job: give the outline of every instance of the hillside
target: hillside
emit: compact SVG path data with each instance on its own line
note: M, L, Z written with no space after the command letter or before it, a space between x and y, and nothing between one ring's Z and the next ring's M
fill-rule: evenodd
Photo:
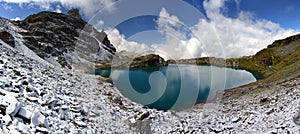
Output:
M238 61L239 66L237 67L243 68L249 70L254 70L262 74L266 79L266 81L270 82L278 80L280 80L288 78L293 78L300 75L300 33L299 35L295 35L287 38L286 39L278 40L273 43L253 56L243 57L235 59L227 59L228 63L232 65L233 61Z
M59 66L71 69L72 67L81 65L88 66L89 64L107 62L111 61L113 58L117 59L121 57L116 54L116 49L110 42L105 32L99 31L82 19L77 9L73 9L66 14L51 12L41 12L37 14L31 15L21 21L12 21L2 18L0 20L0 39L16 49L28 54L32 54L56 66Z
M254 55L250 56L245 56L238 58L234 58L226 59L210 57L199 58L191 59L175 60L177 61L171 60L167 63L186 64L210 65L222 66L234 68L239 69L244 69L249 71L255 74L259 73L264 79L263 82L273 82L279 80L283 80L289 78L294 78L300 75L300 33L299 35L295 35L282 40L278 40L273 43L266 48L258 52ZM258 78L261 76L255 76Z

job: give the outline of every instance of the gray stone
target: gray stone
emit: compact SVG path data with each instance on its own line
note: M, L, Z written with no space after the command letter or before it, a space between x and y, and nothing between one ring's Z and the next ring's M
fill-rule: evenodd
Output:
M31 124L34 126L43 126L48 128L49 126L45 116L44 115L40 113L41 112L37 110L33 112L31 119Z
M6 115L2 117L2 119L6 125L7 125L12 122L12 120L10 116L8 115Z
M6 108L6 114L8 114L12 116L14 116L22 106L21 104L14 96L10 95L9 96L8 94L4 96L3 101L4 99L7 103L8 104Z
M18 115L27 120L30 120L32 115L32 112L27 109L22 107L22 109L21 107L18 113Z

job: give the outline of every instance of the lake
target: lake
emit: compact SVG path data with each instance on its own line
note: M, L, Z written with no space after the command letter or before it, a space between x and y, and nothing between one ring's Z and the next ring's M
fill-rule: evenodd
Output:
M182 110L191 107L197 103L213 99L216 91L241 86L256 81L256 79L250 72L243 70L238 70L230 68L211 66L185 65L172 64L164 67L151 67L128 69L95 70L95 74L104 76L105 77L110 77L115 86L119 89L122 94L133 101L140 103L149 107L161 110L166 110L170 109L175 110Z

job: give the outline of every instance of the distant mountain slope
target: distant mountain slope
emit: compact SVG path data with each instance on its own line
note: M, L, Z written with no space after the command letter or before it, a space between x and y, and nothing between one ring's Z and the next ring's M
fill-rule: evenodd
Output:
M300 76L300 34L285 38L287 39L278 40L273 43L266 48L260 51L253 56L247 56L235 59L228 59L226 63L232 66L234 62L238 63L238 67L259 72L260 73L266 78L266 81L274 81L282 79L291 78L295 77Z
M74 9L75 10L71 10L66 14L51 12L42 12L37 14L31 15L22 21L12 21L5 19L1 19L2 25L0 31L0 39L11 46L18 49L18 46L26 46L41 58L55 65L60 65L63 67L72 68L73 64L82 63L84 64L90 62L90 63L99 62L110 62L114 58L116 58L116 49L110 42L105 32L101 32L97 31L94 27L83 20L79 14L78 10Z
M168 63L170 64L174 63L179 64L189 64L208 65L212 65L223 66L241 69L245 69L251 72L255 72L259 73L264 77L266 82L270 82L278 80L282 80L288 78L292 78L300 76L300 34L285 38L287 39L278 40L273 43L266 48L260 51L252 56L245 56L238 58L234 58L226 59L211 57L207 57L191 59L176 60L169 60Z

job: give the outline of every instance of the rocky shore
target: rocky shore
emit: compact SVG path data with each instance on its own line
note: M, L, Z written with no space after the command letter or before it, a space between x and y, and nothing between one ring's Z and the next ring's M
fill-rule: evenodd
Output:
M226 91L224 94L222 93L219 100L203 104L199 104L190 109L178 112L172 111L158 111L153 109L149 109L133 102L122 96L116 88L109 83L100 81L98 76L90 75L75 71L66 70L49 66L27 57L5 44L1 42L0 51L0 133L106 133L132 133L136 132L147 133L249 133L299 133L300 129L299 125L300 77L282 82L255 86L248 86Z

